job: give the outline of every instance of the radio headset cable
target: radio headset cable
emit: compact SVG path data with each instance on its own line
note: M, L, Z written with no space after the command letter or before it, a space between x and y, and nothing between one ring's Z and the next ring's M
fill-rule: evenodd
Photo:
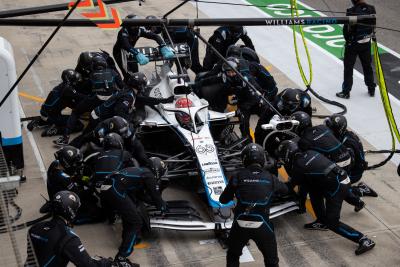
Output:
M311 58L302 26L298 25L299 26L293 25L292 27L293 33L293 37L295 50L296 58L300 73L302 79L306 87L306 92L310 91L315 97L324 102L331 105L336 106L342 109L342 111L336 114L344 115L347 111L346 106L336 101L330 100L320 95L312 89L311 85L313 78L313 74ZM299 27L299 32L301 36L304 47L306 53L309 70L309 78L307 79L300 59L296 35L296 27ZM294 20L295 17L299 18L298 6L297 5L297 0L290 0L291 8L291 16ZM313 117L321 118L325 118L330 115L313 115Z

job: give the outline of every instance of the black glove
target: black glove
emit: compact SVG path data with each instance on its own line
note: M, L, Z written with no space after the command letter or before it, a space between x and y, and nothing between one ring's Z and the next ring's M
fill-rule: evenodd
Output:
M171 96L167 98L161 100L160 102L164 104L167 103L173 103L174 99L174 96Z

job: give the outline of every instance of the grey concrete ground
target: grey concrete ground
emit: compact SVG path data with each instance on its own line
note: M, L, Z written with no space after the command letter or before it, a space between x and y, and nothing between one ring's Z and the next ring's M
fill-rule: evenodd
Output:
M390 163L383 168L368 172L365 176L365 181L379 193L379 198L364 198L368 206L359 213L354 213L348 205L344 204L342 215L343 220L371 237L378 244L374 250L362 256L357 257L353 254L356 245L330 232L311 232L303 230L303 224L313 219L309 214L302 215L290 214L274 220L281 266L400 266L400 258L398 252L400 248L400 220L399 216L400 206L400 180L395 171L395 166ZM19 86L19 90L44 99L51 89L60 79L60 72L67 67L74 67L78 56L81 51L104 49L111 52L117 31L105 31L94 28L66 28L61 30ZM213 239L213 233L185 233L174 231L155 230L152 236L145 240L141 248L136 249L131 259L143 266L223 266L225 262L225 251L217 244L200 245L198 241ZM24 146L26 158L26 173L29 180L20 187L17 203L24 209L21 221L26 221L39 217L38 209L43 202L40 194L46 195L45 185L24 128ZM32 57L51 32L50 28L0 27L0 36L4 37L12 43L17 64L18 74L26 66L28 59ZM75 227L75 229L92 255L114 256L120 241L120 225L112 226L101 224ZM135 3L117 5L122 15L130 13L145 15L161 15L180 1L174 0L162 1L148 0L141 8ZM46 168L52 160L55 149L51 144L51 138L41 138L37 131L33 135ZM0 9L4 9L43 4L55 3L49 0L3 0L0 5ZM0 266L14 266L6 234L0 236ZM296 86L287 78L290 74L281 73L271 65L271 71L281 88ZM23 108L27 116L37 115L41 104L21 97ZM255 260L242 266L262 266L262 256L252 242L249 248ZM195 16L195 9L188 3L172 16L191 18ZM25 257L26 241L26 229L16 232L17 241L23 257ZM380 161L384 157L368 155L368 161L372 163ZM315 101L318 113L325 115L326 111ZM213 29L205 27L201 32L208 37ZM61 17L63 13L57 13L52 15L41 15L41 17ZM264 59L263 63L269 67L268 59ZM204 46L201 44L201 54L204 54ZM150 43L140 41L144 46ZM396 18L397 14L390 17Z

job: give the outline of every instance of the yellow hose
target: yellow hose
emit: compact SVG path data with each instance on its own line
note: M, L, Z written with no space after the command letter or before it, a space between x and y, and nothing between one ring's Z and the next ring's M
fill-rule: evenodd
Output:
M301 76L303 81L307 88L311 86L312 81L313 77L312 64L310 54L308 48L306 39L303 30L302 26L298 25L298 26L294 25L292 26L293 32L293 37L296 56L296 58ZM298 50L298 46L296 38L296 27L299 27L299 31L301 35L303 43L306 53L308 62L309 72L309 79L307 79L306 75L305 75L303 67L301 63L299 54ZM291 16L292 18L299 17L298 7L297 4L297 0L290 0L291 2Z

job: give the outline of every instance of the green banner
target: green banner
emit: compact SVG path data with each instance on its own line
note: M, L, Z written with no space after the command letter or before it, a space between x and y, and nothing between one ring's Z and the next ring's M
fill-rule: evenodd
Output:
M311 26L303 26L303 30L306 38L318 45L336 57L342 60L344 51L343 47L345 42L342 32L342 25L313 25ZM290 0L274 0L270 1L262 0L246 0L250 3L259 6L264 6L262 7L257 7L272 17L291 17ZM306 6L298 2L298 10L300 17L320 17L324 15L319 12L310 10L310 7ZM299 33L299 29L297 26L296 29ZM381 50L384 54L387 51Z

